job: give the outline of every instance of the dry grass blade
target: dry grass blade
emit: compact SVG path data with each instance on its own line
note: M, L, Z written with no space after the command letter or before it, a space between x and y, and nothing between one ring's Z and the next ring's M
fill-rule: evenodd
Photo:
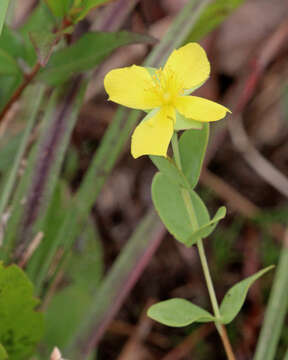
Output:
M259 175L268 183L286 197L288 197L288 178L285 176L266 159L262 156L260 152L255 148L249 139L248 135L247 135L243 125L241 116L239 115L233 118L233 120L229 122L229 130L233 143L235 147L242 155L246 161L255 172Z
M198 342L202 340L206 337L211 334L211 332L215 330L214 326L211 324L208 324L201 326L198 330L189 335L175 348L163 357L161 360L179 360L183 359L190 354L193 349L197 344Z

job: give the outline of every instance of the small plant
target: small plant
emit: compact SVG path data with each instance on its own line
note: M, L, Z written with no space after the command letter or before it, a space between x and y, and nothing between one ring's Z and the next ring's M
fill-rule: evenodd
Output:
M266 268L232 286L220 303L217 298L209 268L216 268L207 259L203 239L209 237L226 213L225 207L220 207L212 217L196 190L209 138L209 123L223 119L231 112L224 105L191 94L209 78L210 64L204 50L197 42L222 23L245 0L189 0L180 8L177 1L155 1L150 15L149 0L0 0L0 326L0 360L64 360L107 359L105 351L110 350L124 360L126 348L119 354L119 342L110 339L97 349L112 321L151 260L165 233L161 221L182 247L193 248L198 252L213 310L204 309L184 298L171 298L152 305L148 310L149 317L167 326L182 327L195 323L211 323L216 325L202 328L217 329L228 359L236 359L225 326L235 318L244 303L249 287L273 266ZM274 218L268 230L284 241L281 254L276 243L265 245L265 266L280 257L265 318L253 360L274 360L287 309L288 236ZM148 155L158 170L152 181L152 208L146 195L147 185L141 183L133 192L128 186L117 206L113 205L114 194L107 181L132 132L131 153L135 159ZM253 61L253 72L239 99L240 107L251 98L251 85L254 89L264 73L264 67L274 63L272 53L279 50L287 25L279 27L280 31L259 58L260 67ZM234 233L242 232L242 220L237 229L220 226L230 244L214 238L221 270L242 260L244 270L251 257L238 257L237 249L232 248L233 256L226 257ZM134 65L111 70L111 60L123 64L123 56L117 56L118 49L135 44L143 49L143 66ZM165 13L164 2L179 6L166 32L159 41L149 35ZM81 129L87 108L91 119L103 118L102 126L86 125L90 136L78 135L77 119ZM263 227L264 211L250 204L249 215L242 211L244 225L246 215ZM144 288L144 296L131 297L133 320L145 296L152 294ZM107 188L112 196L111 217L101 213ZM139 329L131 324L125 328L133 341L142 333L140 316ZM103 90L103 75L106 71L104 86L110 101L121 105L114 113ZM125 172L123 184L116 181L116 193L129 183ZM126 235L131 231L130 213L137 224L127 240ZM159 352L176 351L179 347L168 349L171 338L167 343ZM145 188L145 200L133 201ZM210 344L204 343L203 355L210 353ZM138 125L139 110L147 113ZM106 255L106 239L112 240ZM231 92L228 80L223 91ZM131 197L126 209L126 194ZM124 64L134 64L134 57ZM102 198L98 196L106 183ZM111 267L106 270L106 257ZM272 248L273 258L267 255ZM88 107L85 102L93 98ZM283 211L283 224L287 218Z
M270 270L273 266L268 267L234 285L227 293L219 306L216 296L207 260L202 239L210 235L226 213L225 207L220 207L211 220L208 210L198 194L194 190L199 180L200 173L209 137L209 122L223 119L229 110L223 106L216 103L190 94L204 83L210 75L210 65L204 50L198 43L189 43L171 53L163 69L148 68L135 66L112 70L105 77L104 84L110 100L129 107L143 110L148 113L132 134L131 151L134 158L144 155L149 155L159 171L154 177L152 184L152 196L155 207L162 221L170 233L180 242L188 247L197 246L205 279L213 310L213 314L184 299L175 298L160 302L150 307L147 313L151 318L167 326L180 327L186 326L196 322L200 323L213 322L221 338L228 360L236 359L225 328L236 316L242 307L249 288L256 280ZM171 140L173 154L170 158L166 152ZM178 131L184 131L179 140Z

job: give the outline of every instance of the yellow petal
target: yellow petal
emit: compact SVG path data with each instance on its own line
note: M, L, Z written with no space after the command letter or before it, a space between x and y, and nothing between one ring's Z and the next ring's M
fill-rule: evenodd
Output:
M175 115L175 111L170 108L161 108L158 112L147 120L144 119L136 128L132 136L131 147L131 152L134 158L137 158L143 155L151 155L166 156L168 147L173 134L174 126Z
M173 72L178 77L183 89L189 89L196 88L205 82L209 76L210 72L210 65L205 51L199 44L195 43L188 43L188 44L176 50L174 50L168 59L164 68L164 71Z
M109 100L113 101L119 104L132 108L145 110L152 109L160 105L158 97L153 88L155 86L151 76L147 70L143 67L133 65L133 66L112 70L105 76L104 83L104 87L109 96Z
M230 110L223 106L214 102L200 97L192 96L181 96L183 97L178 97L175 104L177 109L181 114L187 118L190 118L197 121L206 122L216 121L224 118L227 112L230 112Z

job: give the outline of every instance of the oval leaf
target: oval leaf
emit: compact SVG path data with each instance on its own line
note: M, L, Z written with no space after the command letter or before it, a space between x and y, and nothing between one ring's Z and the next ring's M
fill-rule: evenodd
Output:
M210 313L196 305L184 299L178 298L173 298L153 305L149 308L147 313L149 317L158 322L168 326L175 327L181 327L189 325L195 322L210 322L216 320Z
M161 219L169 231L175 238L177 240L188 246L190 246L192 236L194 232L198 230L198 229L192 227L182 195L183 188L175 183L167 176L162 173L157 173L154 177L152 184L152 197L154 205ZM190 198L193 204L197 220L200 227L207 225L210 221L209 214L204 204L198 195L194 191L190 191Z
M273 265L261 270L255 274L241 281L233 286L225 295L220 307L221 319L222 324L228 324L236 317L243 305L248 291L250 286L259 278L274 267Z
M169 177L172 182L186 188L189 188L189 185L181 170L178 169L174 162L171 158L167 158L160 156L150 156L151 160L158 169L160 171L168 177Z
M51 85L57 85L64 82L76 73L94 68L106 57L120 46L136 43L152 43L152 38L150 37L125 31L122 31L117 33L99 32L91 32L84 35L76 42L72 45L56 52L52 55L47 65L40 75L39 78Z
M190 185L193 189L198 183L202 165L204 158L208 142L209 134L209 123L203 123L203 128L200 130L189 130L184 133L181 137L179 143L179 149L181 158L182 168L183 173L189 182Z

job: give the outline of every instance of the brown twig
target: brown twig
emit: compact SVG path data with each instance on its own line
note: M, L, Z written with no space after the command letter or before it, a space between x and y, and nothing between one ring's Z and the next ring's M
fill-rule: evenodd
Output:
M207 169L203 170L201 175L200 180L203 185L207 186L213 190L218 196L226 201L231 207L244 216L250 218L254 218L261 211L258 207L238 192L230 185L218 176L214 174Z
M216 329L215 328L212 324L207 324L203 325L198 329L186 337L185 338L182 342L171 351L162 358L161 360L179 360L185 358L197 344L198 343L205 338L212 332Z
M227 183L222 179L208 170L206 169L202 172L200 180L203 185L207 186L211 189L216 193L218 197L226 201L234 209L244 217L249 219L253 219L261 213L261 209L259 208L249 200L242 195L235 189ZM281 244L283 238L284 228L280 223L274 223L269 226L269 231Z
M63 278L64 274L64 271L59 271L54 279L54 280L45 297L42 303L41 307L41 311L45 312L52 298L57 290L58 286Z
M133 334L136 330L136 326L125 322L120 320L114 320L110 325L107 331L109 333L124 336L132 336ZM157 332L153 331L151 331L147 336L147 341L148 341L152 344L161 348L166 349L170 347L171 343L169 339L165 336Z
M155 302L151 299L149 299L141 314L140 319L136 328L134 332L128 340L124 346L117 360L122 360L135 359L135 353L137 353L140 360L140 356L139 353L145 353L143 346L144 341L147 337L150 331L153 324L151 319L147 317L147 309Z
M234 117L233 122L229 122L229 130L231 137L233 143L235 147L241 154L245 160L255 172L259 175L268 183L286 197L288 197L288 178L277 169L272 163L262 156L262 155L251 142L244 128L241 115L237 115L239 116Z
M27 263L27 262L31 257L40 244L43 238L44 234L43 232L39 232L34 238L27 249L24 253L18 264L19 266L23 268Z

